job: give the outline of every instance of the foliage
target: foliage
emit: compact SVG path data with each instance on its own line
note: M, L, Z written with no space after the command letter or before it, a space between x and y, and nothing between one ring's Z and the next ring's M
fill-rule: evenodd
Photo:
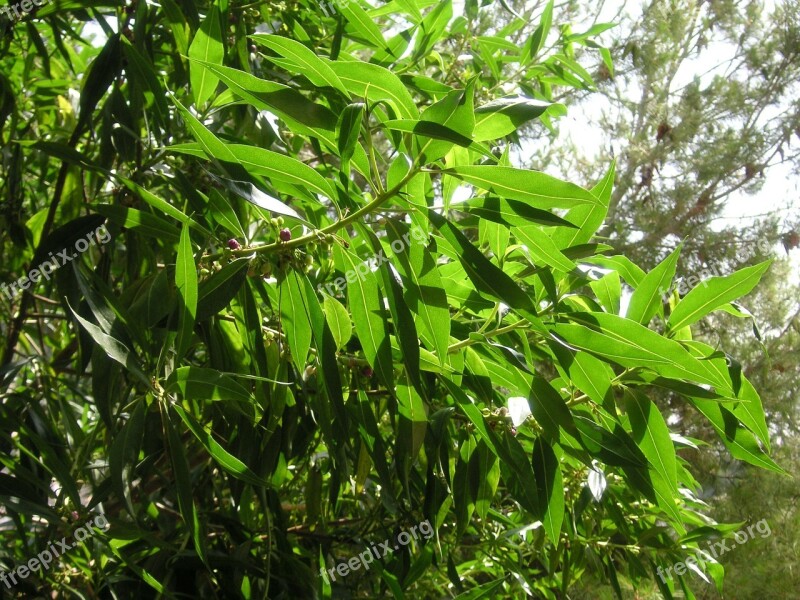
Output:
M11 282L106 222L111 241L97 245L5 305L7 345L3 360L2 433L3 570L10 571L74 528L68 516L102 511L111 527L14 589L22 595L43 590L92 596L371 597L377 595L473 598L483 594L558 598L590 571L621 593L621 584L653 578L664 597L691 593L685 576L663 581L655 575L707 540L733 531L708 518L686 459L697 445L672 431L650 397L665 388L708 422L735 458L777 472L759 396L734 359L692 337L692 327L753 289L769 265L765 261L663 301L675 275L680 249L648 272L593 237L607 214L616 176L613 162L591 190L514 164L509 151L521 125L536 119L547 124L564 109L552 100L565 89L596 86L576 57L605 26L574 35L567 26L551 34L552 2L538 19L517 18L494 35L476 35L484 8L467 1L465 17L453 18L451 1L397 0L376 8L353 0L322 10L311 2L235 4L73 2L54 1L22 21L5 23L2 108L5 279ZM324 570L427 519L437 533L383 556L372 568L330 581ZM99 48L83 40L89 20L100 24L107 37ZM712 559L702 568L720 587L723 569ZM516 46L504 38L520 31L526 42Z

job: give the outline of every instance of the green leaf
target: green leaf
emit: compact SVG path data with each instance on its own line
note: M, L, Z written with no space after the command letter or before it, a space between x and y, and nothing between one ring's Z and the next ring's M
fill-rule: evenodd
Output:
M401 447L407 443L407 453L403 453L404 459L411 463L415 461L425 438L428 421L424 402L413 386L407 383L408 378L404 377L398 384L396 388L398 411L401 418L400 430L397 444Z
M178 335L175 345L177 362L181 360L185 354L191 342L197 312L198 292L198 280L197 273L188 226L184 226L181 233L176 265L175 278L179 301L179 312Z
M598 280L592 281L589 284L601 305L607 312L617 315L620 311L621 285L619 274L615 271L611 271Z
M741 425L736 415L719 403L713 401L694 398L689 401L708 419L733 457L744 461L750 464L779 473L785 474L784 470L771 459L767 453L762 450L753 434Z
M376 277L367 264L362 261L350 251L342 248L338 244L334 246L334 258L337 269L344 273L347 281L348 303L358 337L367 360L380 378L389 389L394 389L394 381L390 342L386 324L387 320Z
M433 257L424 244L427 237L419 228L409 229L405 224L392 220L387 223L387 231L393 251L396 244L401 246L402 250L394 254L398 257L398 268L404 283L406 301L411 311L418 316L418 321L421 326L423 338L436 353L439 363L443 365L446 358L450 335L450 314L446 295L441 278Z
M255 34L250 36L253 41L272 50L289 61L296 71L304 76L314 85L318 87L330 87L339 91L349 100L349 93L336 74L326 62L321 59L311 50L299 42L282 36L263 34Z
M499 98L475 109L475 125L472 137L475 141L480 142L499 139L516 131L525 123L538 117L547 112L556 113L567 112L563 104L546 102L521 96Z
M329 296L325 296L323 302L323 310L325 314L327 322L338 350L342 349L352 337L352 325L349 314L343 305L337 300Z
M435 124L452 131L461 139L460 145L470 145L463 142L470 142L475 123L474 106L474 89L475 79L469 82L464 90L454 90L448 93L445 97L424 110L420 117L419 125L426 124ZM450 143L427 141L420 150L428 163L445 155L451 147Z
M526 64L538 54L544 46L548 34L552 25L552 17L554 5L554 0L549 0L541 16L540 23L529 40L524 47L521 62Z
M618 272L621 277L634 289L640 284L645 275L643 270L626 257L619 255L615 256L595 256L586 258L583 262L595 265Z
M543 437L539 435L534 444L532 458L532 465L535 476L542 522L550 541L554 544L558 544L565 511L565 506L562 476L558 458L553 449Z
M246 236L238 217L232 206L222 195L218 190L212 189L209 194L209 212L215 221L231 234L245 240Z
M337 139L339 152L342 162L342 169L346 171L346 166L352 157L356 147L361 131L362 124L366 113L366 106L362 101L348 105L342 112L337 125L338 135Z
M575 229L575 225L548 211L535 208L524 202L493 197L478 197L469 199L464 205L452 205L451 208L457 210L465 210L470 214L507 226L524 226L534 223L546 226L560 226Z
M237 294L241 285L246 281L249 258L241 258L233 261L214 273L207 279L200 283L198 293L197 321L205 321L230 305L231 301Z
M334 135L337 119L336 115L325 106L312 102L296 90L285 85L261 79L251 74L228 67L210 64L202 61L195 61L203 68L209 70L231 89L234 93L260 110L269 110L285 121L293 131L318 138L323 141L333 150L338 146Z
M142 55L126 37L121 37L122 49L128 64L127 71L140 80L143 88L148 88L153 97L153 113L163 129L166 130L169 124L169 111L165 92L154 70L153 64Z
M147 409L146 402L138 401L128 420L114 438L109 451L109 469L116 494L123 499L130 515L135 518L137 514L130 491L130 482L131 470L128 463L137 461L142 440Z
M106 217L113 223L121 227L135 231L143 235L163 240L170 243L177 243L180 237L180 230L170 223L154 215L136 209L118 205L97 204L92 206L93 210Z
M575 321L584 324L556 324L552 326L552 331L574 348L587 351L629 368L646 367L666 377L689 380L714 386L719 391L731 391L731 382L705 364L693 357L677 342L666 338L630 320L606 313L574 313L569 316Z
M591 189L591 193L599 200L597 204L585 204L574 207L567 212L565 218L577 228L571 229L559 229L548 231L556 245L562 249L586 243L590 241L602 224L606 217L612 193L616 170L616 161L613 161L603 179Z
M196 551L205 563L206 558L205 539L202 532L198 515L192 492L193 488L190 471L184 448L184 444L173 423L169 412L163 414L164 425L167 432L168 446L177 493L178 505L182 518L192 537Z
M285 331L291 353L292 361L299 372L303 374L311 345L312 335L311 327L305 310L306 300L303 296L304 290L298 275L295 271L290 271L280 283L279 288L281 323Z
M132 181L118 175L115 177L128 188L132 192L152 207L175 219L184 225L188 225L193 229L198 232L211 237L211 232L175 207L159 197Z
M149 388L151 384L149 379L144 373L140 362L134 353L123 343L111 336L106 334L97 326L83 318L71 307L67 300L67 305L74 316L77 320L86 330L95 342L109 357L123 366Z
M359 38L371 46L378 49L385 50L391 54L391 50L387 45L382 33L380 29L366 11L362 8L354 1L348 1L344 2L337 2L338 11L343 15Z
M189 58L196 60L201 60L207 63L221 65L224 58L224 48L222 40L223 36L219 3L215 2L210 8L194 38L188 50ZM199 107L203 107L215 92L219 79L206 69L194 66L190 69L191 85L195 103Z
M678 496L677 469L677 460L669 429L657 407L644 395L633 390L626 390L625 397L625 409L629 419L634 440L647 458L650 464L662 478L666 481L673 496Z
M166 390L170 392L179 391L186 401L237 401L250 405L253 401L253 395L234 379L215 370L201 367L188 366L179 368L171 373L166 383Z
M519 241L525 245L537 263L542 263L560 272L567 273L577 269L577 265L562 253L540 227L536 226L525 226L512 229L512 233Z
M728 276L722 277L711 277L692 289L676 306L669 317L667 325L671 331L676 331L697 321L721 306L749 293L757 284L764 273L773 261L769 260L754 266L744 268Z
M260 489L268 486L268 482L264 479L259 477L239 459L232 455L219 444L210 433L206 431L195 418L175 403L172 407L209 454L221 468L236 478Z
M538 209L567 208L582 204L598 204L599 200L590 192L574 184L563 181L541 172L496 165L472 165L468 166L456 166L442 170L444 174L456 177L466 182L505 198L526 201Z
M477 290L504 301L510 307L536 313L535 307L529 295L524 292L509 276L485 257L464 235L458 228L434 211L429 209L428 217L431 222L458 253L458 258L470 279L474 283Z
M752 384L746 377L742 376L742 383L738 398L741 402L736 402L731 409L734 415L759 438L769 453L770 447L769 431L765 419L765 415L761 399L758 393Z
M410 94L399 78L390 71L378 65L359 61L352 61L346 62L339 61L333 62L330 66L347 88L349 92L355 96L366 98L372 102L387 101L391 103L402 118L416 119L420 116L417 106Z
M485 519L494 499L500 479L500 466L496 456L488 449L484 441L480 440L469 458L467 477L467 485L471 500L475 506L475 511L480 519Z
M646 326L657 312L663 312L662 304L664 295L667 291L674 277L678 259L683 245L679 244L677 248L657 266L644 277L633 293L625 316Z
M264 175L274 180L294 184L302 189L306 189L334 200L337 196L330 182L312 168L296 159L289 156L258 147L234 144L225 144L225 155L232 159L236 165L241 165L250 175ZM200 149L191 143L168 147L168 150L197 156Z

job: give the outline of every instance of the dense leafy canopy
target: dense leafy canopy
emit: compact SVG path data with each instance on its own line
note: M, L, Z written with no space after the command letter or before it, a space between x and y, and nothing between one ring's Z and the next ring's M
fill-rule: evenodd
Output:
M363 2L239 4L163 0L160 4L54 1L23 19L3 20L2 105L3 277L14 281L105 223L110 239L92 246L44 279L4 298L7 343L3 357L1 498L7 519L0 568L9 572L73 529L71 514L103 513L111 527L62 559L64 566L31 574L16 590L73 589L87 597L98 595L284 597L407 595L474 598L482 594L559 598L589 570L616 588L650 577L666 597L691 593L685 574L656 575L707 541L734 531L707 518L685 458L696 443L673 432L650 395L668 389L706 420L735 458L776 472L760 398L734 358L692 337L692 326L755 288L768 262L698 285L682 297L671 290L680 248L648 273L595 237L610 206L616 165L590 189L518 165L510 150L521 125L544 123L564 112L553 96L560 89L593 90L594 80L576 58L585 45L612 69L608 53L592 40L606 25L578 34L552 29L552 1L538 18L518 18L492 35L475 33L482 6L471 0L455 19L450 0L395 0L375 8ZM377 559L372 569L332 578L325 570L426 520L436 533ZM722 585L722 568L710 555L697 570ZM85 41L88 22L98 23L105 35L101 44ZM505 36L525 31L524 45L509 44Z

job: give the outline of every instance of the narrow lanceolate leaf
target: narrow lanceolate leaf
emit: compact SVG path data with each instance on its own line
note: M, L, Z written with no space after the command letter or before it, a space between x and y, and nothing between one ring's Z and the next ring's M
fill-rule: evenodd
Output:
M602 224L607 214L613 188L616 170L616 163L614 160L602 180L592 188L591 192L598 200L598 204L583 204L570 209L565 216L566 220L573 224L575 228L569 229L558 229L552 230L551 236L555 244L560 248L568 248L575 245L584 244L590 241Z
M599 204L598 200L591 192L571 183L556 178L541 172L494 165L470 165L468 166L456 166L443 170L445 174L458 178L477 187L494 193L505 198L526 201L538 209L567 208L582 204Z
M198 298L197 320L200 321L208 319L230 305L231 300L237 295L239 289L246 279L249 262L249 258L240 258L226 265L199 285Z
M352 325L349 313L339 301L329 296L325 296L322 305L325 315L327 323L333 337L337 350L343 348L352 337Z
M237 401L249 404L254 400L250 392L234 379L213 369L193 366L187 366L176 369L167 380L165 389L169 392L179 391L185 400L192 402L197 401Z
M625 399L625 408L630 422L633 438L652 466L662 477L666 481L674 495L678 495L677 472L677 464L675 452L669 430L663 417L658 409L647 397L640 393L632 390L626 390Z
M459 229L433 210L428 210L428 217L433 224L458 253L458 257L468 276L478 290L500 299L510 307L529 311L535 314L536 310L530 297L515 283L511 277L490 261L469 241Z
M780 473L785 473L760 446L754 435L747 429L743 427L735 415L729 410L717 402L693 398L689 401L708 419L733 457L744 461L756 466L764 468Z
M419 111L416 104L405 86L399 78L389 70L374 64L358 61L334 62L330 65L352 95L367 98L372 102L389 101L402 118L415 119L419 117Z
M130 491L131 468L130 463L136 461L140 450L146 417L146 404L145 400L138 400L128 420L113 440L109 453L109 469L115 491L124 501L129 512L132 517L136 515Z
M345 18L352 27L354 33L361 39L373 47L381 50L385 50L391 54L391 50L387 45L380 28L376 24L366 11L354 1L347 1L345 2L337 2L337 9Z
M402 250L396 254L398 261L398 267L405 284L405 297L411 311L416 315L425 340L435 352L440 364L444 364L449 343L450 329L450 314L446 294L434 258L427 249L425 243L426 236L418 229L410 229L403 223L392 220L387 223L388 234L393 250L398 244L402 244Z
M553 0L550 0L543 10L539 24L531 37L525 45L523 50L522 61L524 64L536 57L541 50L543 48L552 25L552 16L554 5Z
M625 316L646 326L657 312L663 312L662 301L675 275L676 268L682 245L680 243L677 248L657 266L647 274L633 293Z
M615 315L619 314L620 309L621 289L621 283L619 274L615 271L611 271L598 280L591 281L590 285L602 307L608 312Z
M498 487L500 475L500 465L498 459L487 447L484 441L480 439L469 459L467 477L467 485L471 500L475 506L475 511L480 519L484 519L489 511Z
M290 271L283 280L279 287L281 322L285 331L291 353L292 361L301 374L306 366L306 361L311 345L312 333L305 307L306 303L303 286L296 271Z
M193 486L189 467L184 448L184 444L173 422L174 418L169 412L163 412L164 427L167 431L168 447L177 494L178 506L182 518L192 537L196 551L205 560L206 553L204 536L202 532L196 506L193 497Z
M348 99L349 93L336 74L326 62L321 59L310 49L301 43L286 37L266 34L256 34L249 36L254 42L273 51L291 63L295 68L296 72L304 76L314 85L318 87L331 87L341 92Z
M198 143L207 157L218 164L220 168L237 180L248 181L250 176L238 161L228 146L220 140L210 131L188 110L173 96L173 101L194 138Z
M189 48L189 57L198 60L213 64L221 65L224 57L224 49L222 38L221 16L218 3L214 3L210 8L208 13L196 34ZM196 105L200 107L204 106L214 93L219 80L213 73L201 67L192 66L190 70L191 85Z
M289 156L261 148L251 146L234 144L223 144L225 148L225 155L229 156L236 165L241 165L250 175L262 175L275 180L293 184L332 199L336 199L336 195L329 181L312 168ZM193 144L182 144L168 148L172 151L199 156L201 148Z
M393 389L394 383L391 348L387 327L387 320L376 276L362 260L351 252L336 245L334 249L334 256L337 269L344 273L347 281L348 302L358 336L367 360L387 387Z
M754 433L764 445L767 451L770 452L770 440L763 407L759 394L749 380L743 376L739 397L740 402L736 402L731 409L740 421Z
M536 263L543 264L563 273L568 273L576 269L577 265L563 254L541 228L534 226L512 228L512 233L521 243L525 245L533 257Z
M693 381L714 386L719 391L732 391L730 381L692 356L677 342L667 339L655 332L627 319L605 313L592 313L582 314L572 313L571 317L576 322L572 324L556 324L551 327L553 332L571 346L580 350L584 350L626 367L646 367L664 376Z
M268 482L258 476L240 460L225 450L221 444L215 440L213 435L207 432L197 420L175 403L172 407L209 454L223 470L235 477L258 488L264 487Z
M668 326L671 331L676 331L697 321L721 306L749 293L759 281L761 277L769 267L772 261L766 261L757 265L747 267L728 276L722 277L713 277L703 282L694 288L677 304L668 321Z
M540 517L550 541L557 545L559 539L564 516L565 508L564 494L562 476L559 461L553 449L543 437L539 435L534 444L532 459L532 465L535 476L539 505L541 512Z
M203 61L194 61L202 67L210 71L229 87L234 94L260 110L268 110L284 120L293 131L301 134L314 136L325 142L330 148L336 148L334 133L336 122L336 115L325 106L312 102L299 92L289 86L259 78L251 74L229 67L207 63Z
M199 224L190 217L166 201L130 180L117 175L117 179L123 183L128 189L140 197L141 199L152 207L177 220L184 225L188 225L197 231L210 237L212 234L204 227Z
M522 226L536 224L552 227L562 227L575 229L575 225L551 212L535 208L524 202L493 197L479 197L470 199L463 205L451 205L451 209L463 210L484 219L507 226Z
M396 389L398 406L398 411L405 424L400 424L406 435L399 435L398 443L406 445L407 455L410 463L415 460L423 443L427 429L427 414L423 400L412 385L408 384L408 380L405 376L398 384Z
M473 135L473 139L478 142L498 139L516 131L523 124L542 115L549 110L565 110L563 105L546 102L521 96L498 99L475 109L475 125Z
M83 318L68 304L70 310L78 321L86 330L95 342L109 357L123 366L149 388L151 385L150 381L143 372L140 362L132 351L120 341L103 332L101 328Z
M467 84L465 90L454 90L450 92L442 99L424 110L420 117L420 123L424 123L441 126L455 133L457 137L455 138L460 145L469 145L474 127L475 122L474 109L474 79ZM423 144L421 151L428 161L435 160L445 155L453 145L449 143L429 140Z
M349 105L343 110L337 124L337 141L339 152L344 168L353 156L359 138L364 117L366 113L366 105L362 102L358 102Z
M182 230L180 239L176 265L175 277L179 300L178 335L176 341L176 357L178 361L183 357L190 344L194 327L197 312L198 292L198 277L192 249L191 239L189 233L189 227L185 225Z

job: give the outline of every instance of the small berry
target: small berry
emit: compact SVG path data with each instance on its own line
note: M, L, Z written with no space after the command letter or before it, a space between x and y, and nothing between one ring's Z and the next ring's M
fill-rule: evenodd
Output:
M292 235L290 230L285 228L280 230L279 235L281 241L286 242L290 241L292 239Z
M239 242L235 239L229 239L227 243L228 248L231 250L237 250L241 249L241 246Z
M363 376L367 378L371 378L372 377L374 373L372 368L368 366L365 366L362 370L361 372Z
M517 434L517 430L516 428L512 426L509 431L512 436L516 436Z

